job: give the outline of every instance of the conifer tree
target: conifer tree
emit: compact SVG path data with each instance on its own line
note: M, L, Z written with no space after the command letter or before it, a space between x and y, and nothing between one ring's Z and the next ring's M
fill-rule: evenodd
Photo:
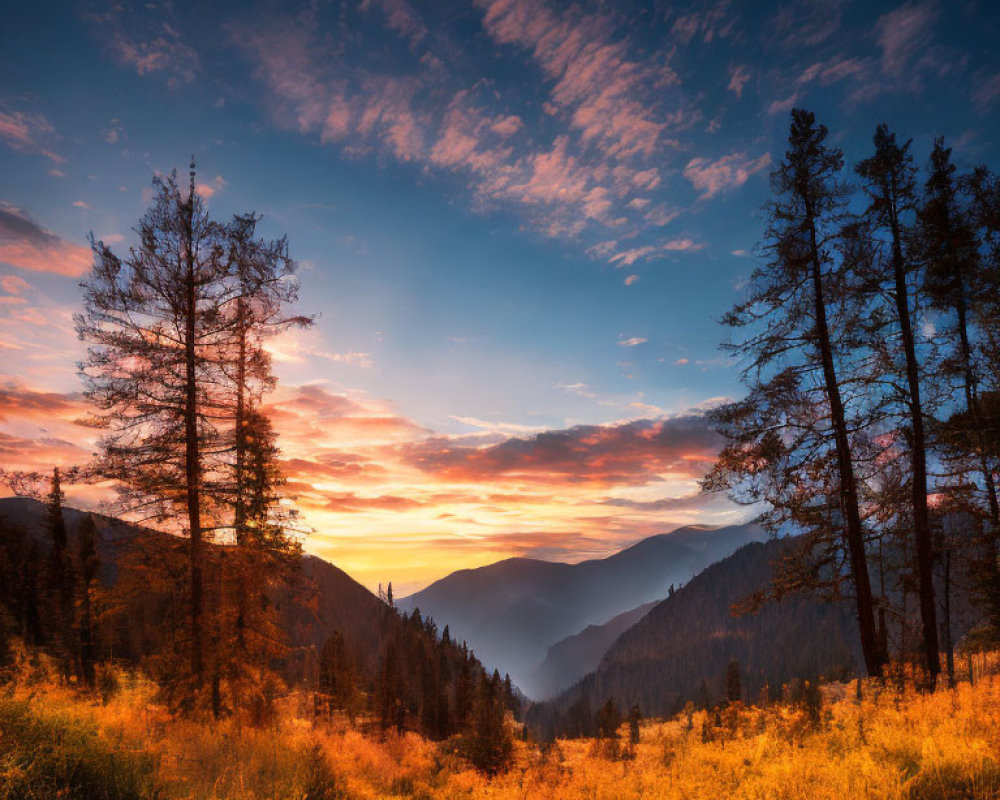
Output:
M98 533L92 514L86 514L80 527L79 538L79 582L77 606L78 610L79 652L80 671L82 679L87 686L93 687L95 682L95 664L97 659L96 624L94 605L94 598L97 588L100 561L97 551L96 544Z
M60 470L55 466L52 475L45 516L47 531L51 542L48 561L48 587L50 638L53 648L57 654L65 676L71 672L75 652L74 641L74 579L72 562L68 547L67 531L62 508L64 494L61 487Z
M747 332L743 341L728 346L744 359L743 379L750 390L746 398L713 411L710 418L727 440L716 466L703 483L707 490L727 490L737 502L769 504L763 520L774 530L794 528L810 533L813 543L834 552L821 557L834 564L831 579L837 581L843 567L852 586L864 661L870 675L880 674L886 657L879 646L855 463L858 424L845 405L843 387L845 364L843 336L856 309L845 287L836 248L845 211L845 192L839 177L844 161L840 150L826 143L828 132L809 111L793 109L786 154L771 179L775 198L768 206L764 250L767 260L753 271L748 297L723 318L727 326ZM838 552L847 554L842 568Z
M904 254L904 240L907 230L906 216L911 216L916 206L915 169L908 141L900 146L885 124L879 125L873 139L876 153L855 165L870 202L862 218L876 243L870 273L875 287L884 289L894 309L888 313L888 325L875 322L875 337L884 353L886 341L898 340L902 356L902 380L891 384L897 387L888 401L900 404L910 464L911 509L925 658L932 687L940 670L933 569L933 550L928 509L927 438L925 431L925 401L922 396L922 368L917 352L911 282L915 267ZM881 362L884 372L891 375L897 360L890 345Z
M90 345L81 369L88 399L98 407L92 423L103 430L101 468L103 476L120 482L123 506L144 521L168 524L182 518L181 532L188 538L188 603L187 670L193 694L202 688L205 670L204 541L218 521L218 500L210 490L216 465L212 461L220 439L216 420L226 405L219 392L218 365L211 359L226 330L219 288L226 274L221 229L209 216L194 188L194 163L186 197L173 175L154 179L155 199L136 229L139 241L125 257L119 257L103 242L91 241L95 257L92 275L85 283L84 312L76 316L77 333Z
M726 674L726 696L729 703L737 703L742 701L742 687L740 667L737 661L733 660L727 665Z

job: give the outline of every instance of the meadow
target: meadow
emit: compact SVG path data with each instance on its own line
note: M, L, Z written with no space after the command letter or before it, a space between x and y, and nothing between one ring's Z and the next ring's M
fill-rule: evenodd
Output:
M904 682L865 682L859 699L856 683L827 685L809 703L779 702L758 706L737 704L706 711L691 708L671 720L643 720L634 746L626 724L617 739L559 740L546 746L519 739L511 768L491 778L476 771L454 752L453 742L434 743L414 733L369 734L342 718L313 720L309 695L290 693L280 700L274 720L266 727L250 727L235 719L213 722L171 716L157 701L157 687L139 674L105 671L97 693L85 694L44 676L37 668L9 683L0 699L0 800L31 798L189 798L193 800L286 798L455 800L461 798L580 800L756 798L799 800L866 798L919 800L1000 797L1000 679L993 656L972 686L967 680L929 695L916 692Z

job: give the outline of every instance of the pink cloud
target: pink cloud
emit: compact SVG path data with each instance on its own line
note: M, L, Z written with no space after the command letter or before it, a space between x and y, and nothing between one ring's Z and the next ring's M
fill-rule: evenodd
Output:
M0 261L29 271L49 272L72 277L83 275L90 269L92 261L89 248L69 242L42 227L22 210L12 205L0 201Z
M696 242L692 239L686 237L662 241L656 244L645 245L615 252L617 242L603 243L601 256L609 255L608 262L619 267L625 267L630 266L640 261L646 261L672 253L689 252L694 252L704 249L704 245ZM591 255L599 255L592 251Z
M929 43L932 33L931 27L937 15L936 9L929 3L918 4L906 3L879 18L875 26L879 44L882 51L881 66L883 73L894 79L902 79L911 62Z
M55 137L55 129L43 114L0 109L0 141L19 152L40 154L57 163L64 162L64 158L51 150L47 143Z
M488 33L500 43L519 45L529 49L547 75L556 82L551 94L554 105L569 114L573 125L580 130L582 141L595 143L610 157L622 159L641 154L648 157L657 150L667 123L653 105L639 100L654 84L662 87L677 83L677 75L665 64L650 61L640 62L630 57L631 49L628 40L614 38L611 24L600 16L577 13L572 7L560 16L543 4L529 0L484 0L478 4L484 11L484 25Z
M216 193L224 188L228 184L221 175L217 175L210 181L196 184L196 192L206 199L213 197Z
M743 89L746 84L750 79L751 75L749 69L745 66L739 65L729 67L729 81L727 89L735 94L737 98L741 98Z
M729 14L730 0L718 0L700 11L691 13L677 17L673 24L671 32L682 44L689 45L698 35L704 43L710 43L717 38L727 38L733 35L735 31L736 19Z
M748 159L745 153L733 153L713 161L706 158L695 158L690 160L682 173L700 194L700 199L708 199L722 192L743 186L751 176L771 165L771 154L766 153L755 159Z
M720 439L701 415L685 415L654 420L646 419L607 425L583 425L563 430L546 431L527 438L510 438L500 443L481 447L461 446L436 437L399 449L409 463L440 478L452 481L510 481L545 485L638 486L662 480L664 475L688 478L700 477L718 454Z
M186 43L175 25L170 4L162 12L116 4L111 6L107 12L89 15L97 36L115 61L134 70L140 76L159 74L167 75L170 85L193 82L200 69L200 62L196 51Z
M548 97L542 104L553 121L549 134L536 138L489 83L451 74L445 60L428 50L432 37L421 36L410 46L416 61L404 71L379 74L313 35L319 10L309 9L292 22L276 19L273 25L233 27L233 37L257 62L257 76L268 86L267 101L277 123L303 133L318 133L321 140L352 156L389 155L400 161L467 175L473 210L486 213L499 207L515 209L529 229L550 237L575 238L590 228L641 229L665 225L677 214L644 195L662 188L663 151L680 145L669 133L689 127L699 115L679 101L671 108L670 90L678 84L665 53L638 57L629 38L618 35L610 18L585 13L577 7L557 7L517 0L479 2L486 31L496 41L526 50L548 78ZM367 0L364 8L381 8L390 27L395 3ZM433 46L443 46L444 34L433 37Z
M1000 72L987 80L974 92L973 99L976 105L981 112L985 112L989 110L1000 95Z
M0 277L0 289L10 295L20 295L31 289L30 283L14 275L5 275Z
M656 250L655 246L648 245L640 247L633 248L620 252L616 253L610 257L609 263L616 264L621 267L630 266L638 261L646 258L654 254Z
M398 33L413 44L418 44L428 33L427 27L421 15L405 0L364 0L361 5L362 10L375 6L379 6L385 17L387 27Z

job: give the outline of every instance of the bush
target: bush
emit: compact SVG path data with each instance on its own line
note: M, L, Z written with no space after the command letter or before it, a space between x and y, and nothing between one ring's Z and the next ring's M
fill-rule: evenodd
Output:
M96 686L101 697L103 704L107 705L110 700L117 694L120 688L120 681L117 669L113 665L107 664L101 664L97 666L96 682Z
M66 714L40 714L24 701L0 699L0 800L46 800L57 797L78 800L127 800L157 796L155 760L147 754L118 751L100 740L96 727Z
M477 732L470 732L458 738L457 745L457 753L470 762L476 769L485 774L491 776L503 771L509 766L513 755L513 741L509 735L491 736L481 734Z
M944 763L918 772L907 786L907 800L976 800L1000 797L1000 763L986 759L975 767L956 763Z

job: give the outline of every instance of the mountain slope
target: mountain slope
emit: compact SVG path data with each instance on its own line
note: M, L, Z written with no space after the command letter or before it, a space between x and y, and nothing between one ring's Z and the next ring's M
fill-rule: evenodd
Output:
M442 625L449 625L452 636L466 640L486 665L508 673L529 696L538 696L543 687L534 683L535 670L544 660L549 647L564 638L667 595L671 584L680 584L749 541L763 540L765 533L756 525L742 525L716 529L694 526L644 540L610 557L570 565L529 559L511 559L477 569L457 571L400 602L402 609L418 608Z
M373 676L377 669L384 639L396 621L395 615L387 614L385 605L368 590L332 564L316 557L307 555L302 558L290 584L277 590L273 598L280 615L280 626L287 634L292 653L286 666L291 675L300 676L314 668L314 647L317 651L335 630L339 630L349 651L366 674ZM98 532L96 547L101 563L101 580L108 586L115 581L122 558L140 543L154 550L172 541L167 534L147 529L99 514L94 514ZM44 530L45 504L29 498L1 498L0 517L4 523L0 537L26 537L25 544L35 548L37 557L43 558L49 546ZM69 552L76 553L78 530L87 513L65 506L63 513L67 528ZM147 638L128 631L130 642ZM122 652L123 643L118 643L115 652ZM155 621L142 620L144 625L155 625Z
M711 703L724 696L724 675L730 660L740 664L744 699L754 699L766 683L774 691L795 678L835 677L856 671L858 664L856 626L849 601L830 603L809 596L793 596L764 606L757 615L733 617L731 607L770 582L773 564L791 545L787 539L748 544L723 560L711 566L650 611L611 646L594 672L551 702L534 706L530 719L543 733L570 732L585 716L580 709L596 709L611 696L621 708L638 704L645 715L675 714L688 700L703 701L706 690Z
M623 633L634 625L659 603L654 601L617 616L602 625L590 625L579 633L561 640L548 648L545 660L533 674L532 681L537 693L537 698L543 700L551 697L596 669L607 650Z

